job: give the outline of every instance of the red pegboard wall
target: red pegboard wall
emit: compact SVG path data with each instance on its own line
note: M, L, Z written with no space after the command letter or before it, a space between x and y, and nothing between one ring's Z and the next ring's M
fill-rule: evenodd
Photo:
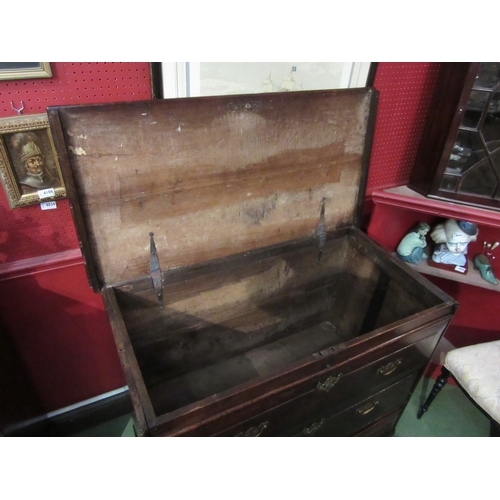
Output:
M149 63L123 63L57 62L51 64L52 78L4 81L0 81L0 118L18 116L11 106L17 109L24 105L23 115L45 113L47 106L60 105L85 104L151 99L150 67ZM38 205L14 209L10 208L4 190L0 187L0 264L36 257L79 248L79 244L73 224L68 200L58 201L57 209L42 211Z
M149 63L118 63L62 62L60 63L51 63L52 78L24 80L0 81L0 117L7 117L16 115L11 106L12 101L16 109L20 108L20 101L24 103L24 114L44 113L47 106L58 105L84 104L147 99L151 99L150 68Z
M413 167L437 83L440 69L442 63L378 63L374 86L380 93L379 103L366 193L368 197L375 189L383 189L407 184Z

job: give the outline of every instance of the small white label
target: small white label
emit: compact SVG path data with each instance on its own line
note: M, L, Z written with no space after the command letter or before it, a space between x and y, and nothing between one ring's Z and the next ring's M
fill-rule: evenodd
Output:
M464 273L466 272L466 268L460 266L456 266L455 269L457 272Z
M57 204L55 201L51 201L49 202L45 202L40 204L41 210L48 210L55 209L57 208Z
M40 199L42 199L51 197L55 196L55 190L52 188L47 188L49 189L40 190L38 191L38 195Z

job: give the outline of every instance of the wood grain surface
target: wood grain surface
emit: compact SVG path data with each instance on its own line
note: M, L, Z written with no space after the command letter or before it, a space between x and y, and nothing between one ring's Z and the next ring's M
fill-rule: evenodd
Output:
M82 214L79 234L87 237L99 280L109 284L147 274L149 262L149 232L154 232L161 265L165 268L178 267L314 234L318 223L321 199L326 198L326 225L329 229L354 224L360 205L359 197L367 145L366 133L375 90L355 89L344 91L323 91L149 101L109 105L57 107L48 114L57 113L61 131L55 133L58 150L64 149L61 159L68 183L74 178L75 188L72 204Z

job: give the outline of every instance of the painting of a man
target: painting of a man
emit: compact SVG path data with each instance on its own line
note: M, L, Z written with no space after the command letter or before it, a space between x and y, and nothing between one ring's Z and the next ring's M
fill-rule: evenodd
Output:
M11 208L19 208L41 203L43 209L56 208L55 201L66 197L66 191L63 178L49 124L47 113L33 115L19 116L12 118L0 118L0 180Z
M41 145L34 133L20 133L12 136L11 140L13 145L18 152L24 170L23 175L19 175L19 182L22 193L25 194L35 193L44 189L61 187L61 181L51 173L46 164L46 159Z

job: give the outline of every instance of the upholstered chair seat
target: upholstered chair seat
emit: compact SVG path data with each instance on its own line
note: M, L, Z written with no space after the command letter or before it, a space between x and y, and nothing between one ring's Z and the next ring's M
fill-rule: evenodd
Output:
M441 372L424 404L419 409L417 416L420 419L428 409L430 405L447 381L450 375L455 379L459 386L490 420L490 436L500 437L500 340L453 349L446 354L444 363Z
M455 349L447 353L444 364L460 385L467 393L491 418L500 423L500 340L489 342Z

